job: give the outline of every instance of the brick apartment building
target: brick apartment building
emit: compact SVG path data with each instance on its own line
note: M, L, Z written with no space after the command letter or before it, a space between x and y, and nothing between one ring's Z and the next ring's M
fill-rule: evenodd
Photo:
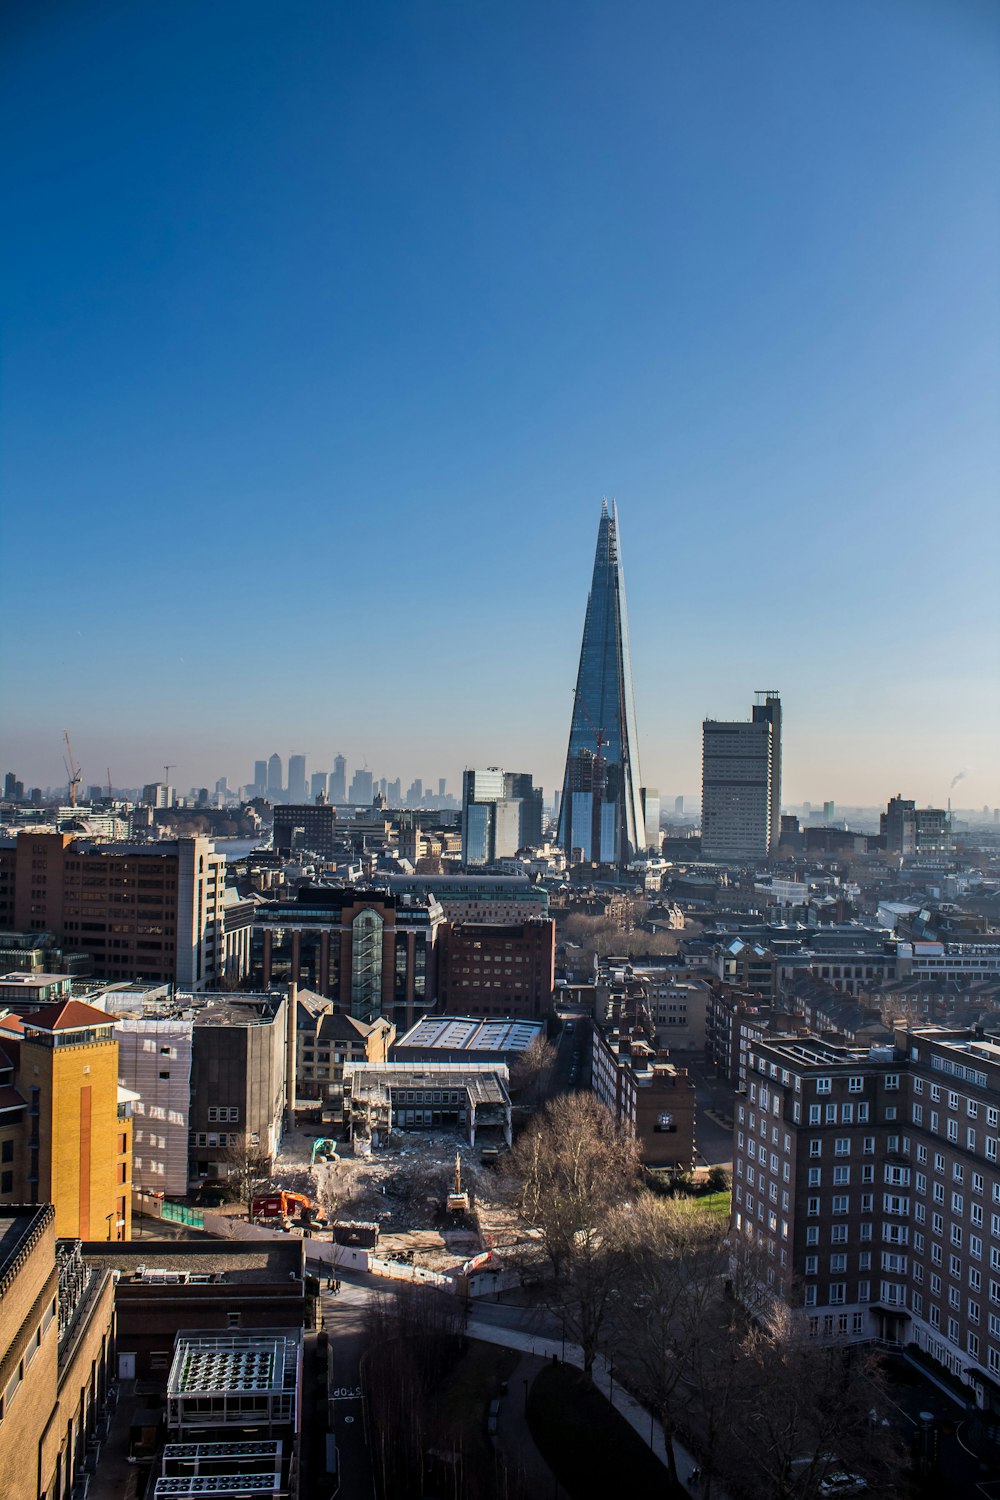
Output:
M515 1018L536 1018L551 1009L555 980L555 924L552 919L538 917L515 923L448 922L443 925L439 945L438 990L440 1007L446 1014L483 1016L500 1015Z
M91 957L94 973L105 979L172 982L192 992L213 988L225 969L224 910L225 858L206 837L197 836L151 844L103 844L69 834L22 832L13 840L0 841L0 927L26 933L45 932Z
M1000 1044L979 1030L897 1029L892 1046L859 1048L832 1045L810 1036L758 1039L748 1054L748 1090L735 1118L733 1232L760 1251L773 1293L803 1312L816 1336L878 1339L889 1344L914 1344L968 1385L979 1407L1000 1411Z
M673 1067L666 1052L657 1053L640 1034L593 1027L591 1070L591 1088L597 1099L613 1114L627 1135L636 1140L644 1165L688 1169L693 1165L695 1152L695 1083L686 1070Z

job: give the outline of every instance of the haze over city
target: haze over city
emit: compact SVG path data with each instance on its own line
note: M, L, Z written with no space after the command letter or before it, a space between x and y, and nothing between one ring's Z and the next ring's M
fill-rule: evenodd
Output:
M466 764L527 766L548 792L560 783L600 497L617 495L628 589L642 778L677 793L699 788L702 717L744 715L754 688L778 685L785 705L785 797L881 805L895 790L940 805L959 771L969 805L1000 803L996 565L1000 387L997 11L972 1L944 6L508 6L490 9L228 6L4 8L2 121L6 150L1 484L7 503L4 760L40 785L59 783L67 723L86 779L138 786L174 762L180 786L248 781L254 757L305 748L314 769L339 752L388 776L459 779Z

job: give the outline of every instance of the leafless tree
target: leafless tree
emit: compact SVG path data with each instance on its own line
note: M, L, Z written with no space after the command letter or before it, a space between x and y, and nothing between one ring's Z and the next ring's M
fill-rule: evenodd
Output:
M574 1094L554 1098L517 1143L509 1160L513 1176L512 1197L522 1223L535 1228L546 1272L545 1283L549 1304L560 1317L568 1337L581 1346L585 1373L591 1374L599 1348L615 1282L614 1269L619 1248L613 1231L615 1213L635 1188L639 1168L635 1145L623 1135L609 1113L590 1095Z
M511 1094L520 1102L535 1109L541 1104L556 1058L556 1049L552 1042L539 1035L531 1043L516 1059L511 1069Z
M228 1145L223 1149L222 1160L227 1172L228 1181L235 1190L239 1201L247 1206L248 1216L254 1196L269 1184L271 1165L269 1156L249 1134L230 1135Z
M710 1414L713 1428L725 1419L729 1385L712 1390L711 1369L721 1375L730 1356L728 1332L720 1309L730 1255L726 1225L717 1215L688 1199L666 1199L646 1192L617 1216L616 1236L619 1246L619 1285L614 1316L616 1358L626 1365L633 1388L655 1414L661 1426L671 1480L678 1483L674 1442L683 1412L694 1401L702 1410L701 1394L726 1395L726 1401L713 1400Z

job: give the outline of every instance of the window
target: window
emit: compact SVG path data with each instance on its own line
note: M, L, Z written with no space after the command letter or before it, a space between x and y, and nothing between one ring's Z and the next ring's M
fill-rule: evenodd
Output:
M884 1087L888 1090L898 1090L899 1086L899 1075L895 1073L884 1075Z
M809 1106L809 1123L813 1125L817 1125L821 1123L821 1106L818 1104L813 1104Z
M832 1202L832 1210L834 1214L846 1214L849 1210L849 1199L847 1194L841 1195L834 1195Z
M835 1143L835 1154L839 1156L847 1156L850 1152L850 1138L836 1138Z
M848 1185L850 1181L850 1172L851 1170L849 1166L835 1166L833 1172L833 1182L835 1186L841 1186Z
M816 1090L817 1094L829 1094L831 1091L831 1078L818 1078L816 1081Z
M859 1076L851 1076L849 1079L849 1092L854 1093L859 1093L863 1091L864 1083L863 1077Z

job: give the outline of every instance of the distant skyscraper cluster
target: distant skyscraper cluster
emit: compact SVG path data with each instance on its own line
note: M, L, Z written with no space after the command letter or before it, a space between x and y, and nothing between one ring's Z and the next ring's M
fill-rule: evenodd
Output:
M348 781L348 763L344 754L336 754L331 771L317 770L307 776L307 758L304 752L296 752L289 757L287 783L281 756L275 752L267 759L255 760L253 780L246 789L249 796L264 798L272 803L302 804L323 799L334 805L370 806L378 796L388 808L407 808L456 809L458 804L447 790L446 777L438 778L436 792L425 790L423 781L419 777L412 782L404 799L401 779L377 778L367 766L357 768Z

